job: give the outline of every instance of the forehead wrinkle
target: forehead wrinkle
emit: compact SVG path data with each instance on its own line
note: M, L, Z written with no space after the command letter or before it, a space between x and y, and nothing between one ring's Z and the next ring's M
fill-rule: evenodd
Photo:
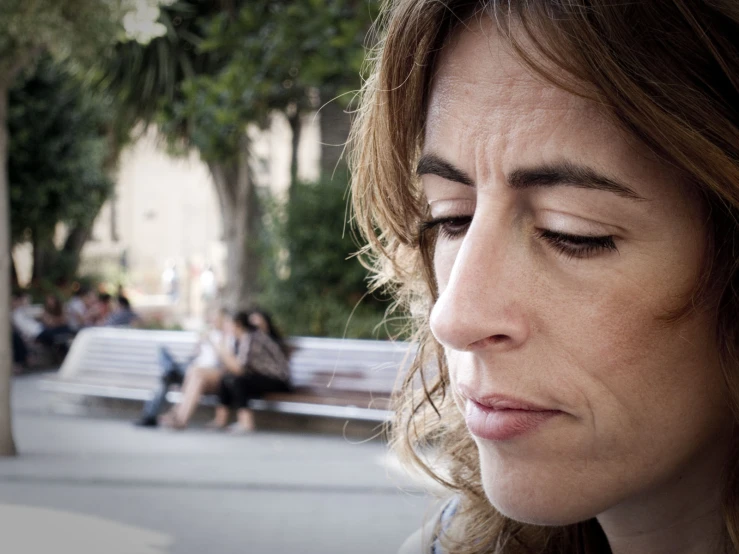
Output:
M469 30L469 37L458 37L453 47L446 50L439 60L439 68L430 94L425 131L424 148L445 155L450 162L467 172L480 187L489 179L501 179L503 174L514 170L522 164L529 165L567 161L587 166L638 186L636 192L645 199L653 198L665 187L655 186L665 182L665 167L625 130L601 104L560 89L536 76L502 48L494 52L492 58L488 50L496 44L494 40L478 41Z

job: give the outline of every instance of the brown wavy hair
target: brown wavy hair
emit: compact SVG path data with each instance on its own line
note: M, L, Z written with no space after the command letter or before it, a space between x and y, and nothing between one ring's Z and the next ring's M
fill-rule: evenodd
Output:
M389 287L409 319L419 346L418 355L401 385L396 404L393 445L402 455L459 496L461 505L442 544L453 554L576 553L609 553L607 540L595 519L563 527L541 527L517 523L498 514L486 499L482 486L477 449L447 391L449 378L443 352L429 331L428 318L437 294L432 268L434 240L421 233L421 224L428 216L415 169L422 146L428 97L439 52L454 33L475 18L490 17L513 51L535 72L561 88L596 101L627 131L680 173L700 192L709 213L708 259L690 304L710 302L717 314L716 337L735 420L739 423L739 281L737 267L739 220L739 2L731 0L386 0L374 48L352 135L353 204L356 224L368 243L363 252L374 273L373 287ZM727 550L739 551L739 448L735 448L726 470L723 503ZM433 468L444 467L444 475Z

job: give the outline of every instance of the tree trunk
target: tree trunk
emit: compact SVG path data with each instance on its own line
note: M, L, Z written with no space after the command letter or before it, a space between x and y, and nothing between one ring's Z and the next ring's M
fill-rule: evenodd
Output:
M226 271L226 282L222 297L226 307L233 310L245 308L255 302L258 291L259 257L258 237L260 216L257 194L250 167L250 147L248 138L244 135L241 139L240 153L236 159L228 162L211 162L209 165L217 191L221 209L224 239L227 248Z
M290 170L291 179L290 184L289 196L291 196L298 179L299 163L299 145L301 137L302 125L301 120L301 116L297 108L294 113L287 117L291 129L292 137L291 163Z
M70 253L79 254L89 238L94 222L87 225L79 225L71 229L66 238L63 248L64 251Z
M334 100L322 107L319 113L321 140L320 166L322 175L332 176L340 165L342 155L349 136L351 116Z
M54 280L60 277L56 266L57 256L57 251L53 241L53 237L34 230L32 239L33 255L33 260L32 281L36 282L42 279L50 279Z
M79 225L73 228L68 234L64 244L62 250L68 262L68 268L70 272L69 279L74 278L77 274L81 259L81 253L83 248L90 236L95 219L87 225Z
M17 269L14 263L14 260L12 256L12 248L11 246L10 265L10 270L11 278L10 276L11 282L10 280L11 286L11 290L17 290L20 286Z
M7 123L9 90L12 82L20 70L43 50L38 47L12 61L7 72L0 72L0 457L15 456L17 452L13 438L11 413L12 357L10 315L10 262L11 258L10 237L9 189L7 163L9 140Z
M11 407L11 387L12 363L10 316L10 241L9 188L7 178L7 158L9 137L7 127L8 93L9 85L0 81L0 456L12 456L16 454L15 446L12 434Z

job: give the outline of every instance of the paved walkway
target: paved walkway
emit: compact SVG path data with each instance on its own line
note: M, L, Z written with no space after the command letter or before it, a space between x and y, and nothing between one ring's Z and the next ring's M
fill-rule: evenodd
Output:
M417 528L432 502L387 456L385 445L379 441L359 443L337 436L268 432L239 437L193 430L182 433L134 428L128 421L55 414L50 398L38 392L37 378L18 378L14 388L15 433L21 457L0 462L0 551L9 553L152 554L238 553L243 554L393 554L407 535Z

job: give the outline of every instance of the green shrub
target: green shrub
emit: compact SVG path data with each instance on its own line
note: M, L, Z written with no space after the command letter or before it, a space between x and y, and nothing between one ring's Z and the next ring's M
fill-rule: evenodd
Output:
M344 174L312 183L296 183L291 190L290 201L281 205L268 198L263 203L267 208L265 231L261 241L264 263L262 267L260 304L272 313L277 324L287 335L325 336L363 338L387 338L389 331L381 324L390 299L376 295L367 295L367 271L352 254L359 249L346 222L348 177Z

